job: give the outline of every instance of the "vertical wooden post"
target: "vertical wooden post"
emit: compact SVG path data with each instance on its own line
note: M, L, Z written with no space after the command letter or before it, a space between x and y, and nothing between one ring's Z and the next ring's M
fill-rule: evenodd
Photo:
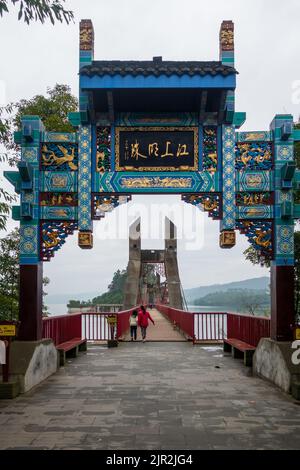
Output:
M294 266L280 266L272 265L271 270L271 338L277 341L289 341L293 339L293 333L292 326L294 322Z
M270 127L273 137L274 159L274 192L275 196L274 213L274 220L273 224L274 230L274 258L271 269L271 338L277 341L288 341L292 340L293 336L292 326L295 320L294 311L294 220L291 210L289 214L285 209L285 204L293 206L293 172L284 170L288 166L293 166L294 158L293 115L276 115L273 120Z
M42 282L43 274L42 263L41 262L31 265L20 265L20 273L19 316L20 324L18 338L19 340L32 341L38 340L42 338Z

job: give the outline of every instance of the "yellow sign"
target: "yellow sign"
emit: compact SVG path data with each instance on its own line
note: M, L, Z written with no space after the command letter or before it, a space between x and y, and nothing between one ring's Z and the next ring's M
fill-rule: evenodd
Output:
M107 319L108 324L115 324L117 323L117 319L116 315L111 315L113 316L108 316Z
M300 340L300 328L296 328L295 333L295 338L296 340Z
M14 325L1 325L0 323L0 336L16 336L16 326Z

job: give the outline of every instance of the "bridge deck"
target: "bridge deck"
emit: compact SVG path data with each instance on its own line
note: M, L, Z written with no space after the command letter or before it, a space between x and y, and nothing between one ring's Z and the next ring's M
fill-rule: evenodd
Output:
M169 320L156 309L148 309L149 312L155 323L155 326L149 320L149 326L147 329L147 341L185 341L184 336L175 329ZM137 336L137 340L141 342L141 337L140 328L138 328ZM129 330L125 337L125 341L130 341L130 332Z
M69 449L227 449L300 449L300 407L290 398L263 380L251 376L248 368L230 357L224 357L220 347L205 348L184 342L172 343L150 343L122 343L118 348L108 349L103 346L90 347L87 353L69 361L68 365L31 392L14 400L0 401L0 448Z

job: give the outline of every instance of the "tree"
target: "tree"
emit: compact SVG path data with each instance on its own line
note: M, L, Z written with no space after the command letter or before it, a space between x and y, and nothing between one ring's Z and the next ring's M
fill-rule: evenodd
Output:
M70 300L67 305L68 308L73 308L88 307L97 305L102 304L122 304L123 302L124 288L127 276L127 269L120 270L118 269L114 274L111 282L108 287L108 291L92 299L92 301L88 300L89 301Z
M195 305L210 306L221 306L229 308L233 308L249 314L254 315L264 307L268 310L270 299L266 291L261 289L230 289L227 291L222 291L214 292L194 301Z
M15 229L4 238L0 239L0 319L13 320L18 319L18 293L19 271L18 258L19 260L19 233L18 229Z
M33 21L39 21L43 24L46 20L50 20L53 25L57 21L61 22L65 21L68 25L74 18L73 11L65 10L62 4L66 1L64 0L0 0L0 16L2 17L9 12L9 8L12 6L18 6L18 20L23 19L25 23L29 24Z
M38 115L41 119L47 131L66 132L70 132L75 131L73 127L68 121L68 113L76 111L78 107L78 101L76 97L71 94L71 90L69 86L64 84L56 84L53 88L47 87L47 96L37 95L28 100L24 99L14 104L17 111L12 121L15 128L20 130L21 126L21 118L25 115Z
M10 113L3 128L3 135L0 134L0 143L4 144L7 150L13 152L7 156L9 163L13 166L18 160L18 156L19 146L14 143L13 136L15 130L20 130L22 116L27 115L38 115L41 119L47 131L64 132L73 132L75 128L68 122L68 112L75 112L78 108L78 99L72 94L69 86L64 84L57 84L52 88L48 86L46 96L41 95L37 95L30 99L23 99L16 103L10 105ZM1 128L1 120L0 122L0 130Z
M20 240L19 229L16 228L5 237L0 240L0 319L10 320L14 320L18 319L19 299L19 246ZM43 286L49 285L50 279L46 277L43 280ZM45 316L47 313L47 307L45 307L43 301L43 312ZM43 297L47 295L47 294L43 289Z

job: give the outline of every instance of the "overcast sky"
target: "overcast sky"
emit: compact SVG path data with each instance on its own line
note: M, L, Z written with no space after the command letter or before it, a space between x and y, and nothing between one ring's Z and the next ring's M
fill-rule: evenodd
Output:
M184 0L69 0L66 5L74 11L76 23L68 26L58 24L54 26L37 24L25 25L15 19L15 13L0 19L0 45L1 55L0 80L6 85L6 102L32 97L36 94L45 93L47 88L59 83L69 84L76 95L78 88L78 22L84 18L92 19L95 31L95 59L125 59L150 60L154 56L162 55L165 60L218 60L218 35L222 20L233 20L235 24L235 45L236 67L239 72L236 94L236 110L247 112L247 120L242 130L267 130L275 113L292 113L297 121L300 113L300 105L293 97L293 88L300 79L299 38L300 0L250 0ZM95 224L94 250L82 251L76 246L76 237L70 237L67 243L50 263L45 263L45 274L51 278L48 293L70 293L73 297L82 292L104 291L115 270L126 266L128 259L128 242L125 237L121 239L99 240L96 234L101 233L103 221ZM198 213L200 219L198 230L202 249L188 250L185 240L179 241L178 254L181 278L184 288L256 277L268 274L266 269L255 267L244 260L242 252L248 245L244 237L238 235L237 246L230 250L222 250L218 248L219 224ZM175 212L182 214L184 205L177 196L156 197L152 196L136 196L130 204L114 211L135 211L133 204L143 204L149 212L153 203L179 204ZM163 242L149 239L144 242L144 248L161 247ZM158 223L159 211L156 207L151 216L151 223L154 227ZM112 213L106 219L114 231L117 216ZM131 212L130 221L135 217ZM191 220L190 212L187 217Z

